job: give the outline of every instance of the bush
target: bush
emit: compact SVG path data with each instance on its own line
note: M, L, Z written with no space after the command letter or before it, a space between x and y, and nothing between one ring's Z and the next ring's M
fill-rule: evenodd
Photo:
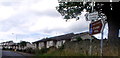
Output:
M63 50L65 48L63 44L59 49L59 50Z
M2 49L3 50L5 50L4 46Z
M48 52L47 51L50 49L48 48L42 48L39 52L39 54L43 54Z
M48 52L49 48L44 48L40 49L33 49L32 52L33 53L37 55L42 55Z
M81 41L83 39L80 37L76 37L77 41Z
M32 53L33 49L31 48L27 48L26 47L25 52L30 53Z

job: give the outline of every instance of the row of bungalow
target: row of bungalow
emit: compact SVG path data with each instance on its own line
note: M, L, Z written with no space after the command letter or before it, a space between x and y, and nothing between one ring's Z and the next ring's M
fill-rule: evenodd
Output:
M15 43L12 41L8 41L4 42L0 43L0 44L2 47L2 49L13 49L20 50L24 50L28 48L33 48L34 50L34 45L29 42L28 43L27 41L25 46L21 46L19 43Z
M90 35L89 34L88 32L84 32L82 33L77 34L71 33L67 34L58 36L50 37L51 38L46 38L33 42L32 44L28 42L28 44L27 42L25 47L23 47L18 44L13 42L14 41L3 42L1 43L3 48L5 48L12 49L23 50L27 48L38 49L47 48L54 47L58 48L65 44L67 42L72 41L76 41L77 40L76 37L79 37L83 40L90 39L94 39L96 38Z
M64 43L71 41L77 41L76 37L80 37L82 40L91 39L95 39L95 37L90 35L89 34L88 32L85 32L77 34L71 33L67 34L53 37L42 39L38 41L33 42L33 46L34 44L35 48L39 49L46 48L54 47L58 48L62 46L63 44L64 46Z

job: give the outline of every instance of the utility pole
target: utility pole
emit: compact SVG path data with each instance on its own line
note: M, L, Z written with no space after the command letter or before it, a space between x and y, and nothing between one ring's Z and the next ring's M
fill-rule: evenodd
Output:
M103 56L103 30L101 33L101 44L100 55Z
M92 54L92 37L90 35L90 44L89 53L91 57ZM92 12L94 12L94 0L92 0L92 6L91 4L92 8ZM93 20L90 21L93 22Z

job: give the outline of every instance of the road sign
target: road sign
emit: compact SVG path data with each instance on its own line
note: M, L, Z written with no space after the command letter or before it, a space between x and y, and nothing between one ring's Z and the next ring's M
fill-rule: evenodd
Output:
M98 18L98 12L94 12L90 13L88 15L88 13L84 16L86 16L86 20L88 21L97 20Z
M101 32L103 28L103 24L102 20L100 20L90 23L90 26L89 31L91 35L97 34Z

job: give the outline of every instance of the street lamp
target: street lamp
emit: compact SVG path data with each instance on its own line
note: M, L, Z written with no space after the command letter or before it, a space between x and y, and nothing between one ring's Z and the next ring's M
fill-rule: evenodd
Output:
M15 35L16 42L15 46L15 50L14 51L18 50L17 49L17 35L14 33L11 34L14 35Z
M14 33L11 34L14 35L15 35L16 43L17 41L17 35Z

